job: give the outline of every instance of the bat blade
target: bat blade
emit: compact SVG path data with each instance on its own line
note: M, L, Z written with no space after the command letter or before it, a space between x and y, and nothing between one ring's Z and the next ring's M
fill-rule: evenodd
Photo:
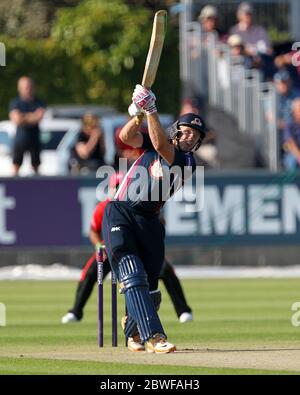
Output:
M165 35L167 22L167 13L165 10L161 10L156 13L154 19L152 32L150 44L147 57L142 81L142 85L147 88L151 88L155 80L156 75L159 63L164 42Z
M144 72L142 80L142 85L147 88L150 89L154 83L156 76L159 63L164 42L167 24L167 11L163 10L160 10L156 12L154 19L151 38L147 57L145 65ZM136 117L136 124L138 125L142 123L143 118L143 114Z

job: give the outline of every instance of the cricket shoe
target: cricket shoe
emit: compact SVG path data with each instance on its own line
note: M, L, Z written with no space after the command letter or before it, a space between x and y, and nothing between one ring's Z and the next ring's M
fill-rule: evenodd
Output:
M139 334L132 337L129 337L127 341L127 346L130 351L134 352L145 351L145 346L143 345L140 337Z
M179 318L180 323L185 323L193 320L193 316L192 313L188 312L185 312L181 314Z
M145 348L142 342L139 334L136 335L131 337L128 337L127 342L127 346L130 351L134 352L145 351ZM123 316L121 320L121 325L124 332L127 319L127 316Z
M78 322L81 320L77 317L76 317L74 313L68 312L67 314L62 317L61 322L63 324L65 324Z
M145 343L145 348L147 352L160 354L164 353L168 353L176 351L176 346L166 341L166 337L163 334L157 333Z

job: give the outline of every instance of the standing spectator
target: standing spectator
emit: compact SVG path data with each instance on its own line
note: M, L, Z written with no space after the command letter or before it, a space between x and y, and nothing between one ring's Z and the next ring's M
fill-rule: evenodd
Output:
M283 159L284 168L287 170L293 170L300 167L300 98L298 98L293 101L292 106L292 121L287 124L284 130L284 145L285 153Z
M238 34L242 39L245 45L245 49L247 54L253 56L259 54L272 55L272 48L270 39L266 30L264 27L253 24L253 9L251 5L247 2L242 2L239 6L237 10L237 15L238 23L230 29L230 35L234 34Z
M222 88L226 90L230 89L230 83L236 83L240 84L240 82L244 77L245 73L245 69L251 69L259 65L252 56L248 55L245 50L245 46L241 36L237 34L233 34L228 38L227 42L230 52L230 62L224 55L222 51L219 52L217 59L217 66L218 82Z
M252 56L246 54L245 47L245 45L243 41L241 36L237 34L233 34L235 35L232 35L228 38L227 43L230 48L230 50L232 65L239 65L243 66L247 69L249 69L253 68L257 66Z
M105 148L104 133L99 124L99 119L95 115L87 113L83 116L82 123L82 129L79 134L76 144L71 151L70 166L72 174L84 174L94 172L101 166L105 164L104 160Z
M202 33L207 34L211 33L215 33L220 41L223 41L225 38L225 34L219 29L218 24L218 13L217 8L211 5L205 5L207 6L203 7L199 16L198 19L201 25Z
M23 76L18 80L18 90L19 96L11 101L9 105L9 118L17 126L13 154L13 170L15 176L19 174L25 152L30 152L31 156L31 163L34 171L37 175L38 173L40 162L40 136L39 123L43 118L45 111L45 104L40 100L35 97L35 88L33 80L29 77Z

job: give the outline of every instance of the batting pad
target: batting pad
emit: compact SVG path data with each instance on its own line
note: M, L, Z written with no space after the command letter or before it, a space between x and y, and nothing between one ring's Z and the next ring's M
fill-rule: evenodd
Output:
M164 333L160 320L156 311L156 307L150 294L147 280L147 276L140 258L134 255L129 255L122 258L119 264L119 270L120 280L124 285L124 291L129 320L128 324L126 324L125 333L127 337L134 333L134 329L133 321L137 324L138 331L143 342L149 339L154 333Z

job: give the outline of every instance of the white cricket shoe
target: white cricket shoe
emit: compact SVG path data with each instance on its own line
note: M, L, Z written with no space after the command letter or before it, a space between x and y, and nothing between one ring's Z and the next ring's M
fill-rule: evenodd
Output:
M127 346L130 351L134 352L145 351L145 347L142 343L139 335L135 335L137 336L129 337L127 341Z
M145 348L142 342L139 334L136 335L131 337L128 337L127 342L127 346L130 351L134 352L145 351ZM124 332L126 324L126 323L128 316L125 316L121 318L121 325Z
M166 341L166 337L163 334L157 333L145 343L145 348L147 352L160 354L173 352L176 351L176 346Z
M62 317L61 322L63 324L73 323L81 321L73 314L74 313L68 312L67 314Z
M193 320L193 316L192 313L186 312L185 312L181 314L179 318L180 323L185 323Z

